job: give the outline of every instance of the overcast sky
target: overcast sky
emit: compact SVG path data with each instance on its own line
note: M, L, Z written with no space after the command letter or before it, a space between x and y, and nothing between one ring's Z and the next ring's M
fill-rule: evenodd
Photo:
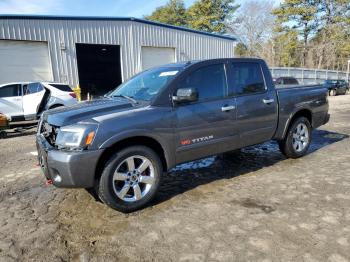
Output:
M37 14L60 15L87 16L128 16L141 18L144 15L150 14L156 7L166 4L167 0L0 0L0 14ZM184 0L186 7L190 6L195 0ZM236 2L242 4L245 0L236 0ZM277 0L275 1L279 2L281 1Z

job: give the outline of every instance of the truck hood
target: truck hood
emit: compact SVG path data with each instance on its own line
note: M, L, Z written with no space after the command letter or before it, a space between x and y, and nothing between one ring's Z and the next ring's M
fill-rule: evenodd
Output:
M43 113L42 118L50 124L56 126L64 126L80 122L81 121L95 121L91 119L101 115L129 110L135 107L129 101L125 101L122 99L118 99L105 98L101 99L82 102L72 106L56 108L56 109L49 110Z

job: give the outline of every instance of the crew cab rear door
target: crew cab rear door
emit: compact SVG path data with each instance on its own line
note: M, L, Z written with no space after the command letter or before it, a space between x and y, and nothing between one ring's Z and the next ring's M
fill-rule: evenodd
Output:
M44 97L45 91L44 87L39 83L31 83L27 85L23 85L23 106L24 116L26 120L31 120L36 119L38 107Z
M235 138L238 138L238 132L235 128L234 124L236 117L235 109L236 103L234 98L228 98L227 93L226 63L215 63L213 64L205 64L188 73L178 84L177 88L193 88L197 90L198 94L198 101L189 103L176 105L175 109L176 117L176 154L177 162L183 162L230 150L236 142Z
M278 119L278 104L276 92L273 86L268 87L265 80L264 69L262 65L257 61L235 61L230 63L229 75L230 91L229 93L236 97L237 109L236 108L237 118L236 123L239 129L240 142L242 147L263 142L271 139L276 131Z

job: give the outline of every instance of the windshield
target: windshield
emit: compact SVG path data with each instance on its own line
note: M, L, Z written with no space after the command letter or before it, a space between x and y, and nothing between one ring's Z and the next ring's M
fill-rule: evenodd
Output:
M172 67L166 68L157 68L148 70L143 72L139 74L122 84L113 91L106 95L110 97L115 97L119 96L132 98L136 100L140 100L149 101L153 99L175 76L180 70L182 68L178 68Z

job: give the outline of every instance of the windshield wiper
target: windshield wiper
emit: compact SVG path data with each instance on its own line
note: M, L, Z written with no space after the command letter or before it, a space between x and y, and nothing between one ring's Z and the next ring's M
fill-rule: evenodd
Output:
M114 95L111 97L121 97L127 99L132 102L138 104L137 100L136 100L131 97L124 95Z

